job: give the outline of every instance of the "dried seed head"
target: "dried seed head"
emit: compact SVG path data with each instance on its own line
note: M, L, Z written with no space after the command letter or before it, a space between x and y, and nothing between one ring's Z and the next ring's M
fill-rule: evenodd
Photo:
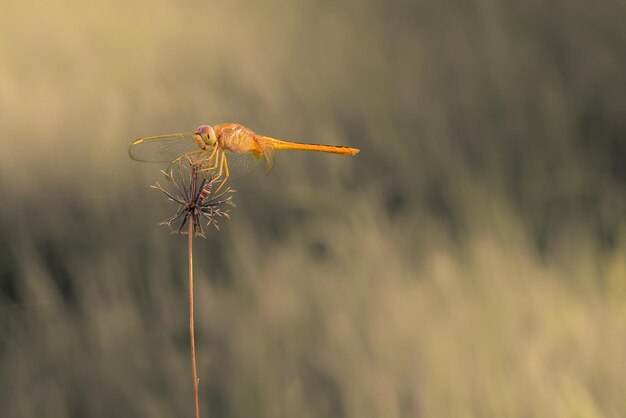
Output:
M160 224L169 226L173 233L187 234L186 228L187 222L192 222L195 236L205 237L201 221L205 220L207 226L211 225L219 230L218 218L230 219L229 210L223 207L228 206L235 206L231 195L236 191L228 187L222 190L223 182L211 174L201 170L189 159L181 159L169 167L169 172L163 172L167 180L173 184L176 190L174 193L170 193L157 182L152 188L159 190L166 195L168 199L178 204L177 212L172 216L164 220ZM173 226L177 221L181 221L178 226Z

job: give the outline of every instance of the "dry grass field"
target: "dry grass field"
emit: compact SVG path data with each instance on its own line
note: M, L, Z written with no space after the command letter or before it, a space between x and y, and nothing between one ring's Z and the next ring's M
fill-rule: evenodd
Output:
M213 2L157 0L82 2L72 0L3 2L0 6L0 414L4 417L192 417L193 401L188 339L185 239L157 225L175 209L148 185L162 179L162 165L132 162L127 145L137 137L190 130L201 124L239 122L263 134L291 140L354 146L362 150L354 157L292 152L277 153L275 168L268 177L260 170L232 184L237 191L231 219L196 243L196 341L203 417L438 417L626 417L626 78L626 7L621 1L533 0L527 2L478 0L439 2L434 0Z

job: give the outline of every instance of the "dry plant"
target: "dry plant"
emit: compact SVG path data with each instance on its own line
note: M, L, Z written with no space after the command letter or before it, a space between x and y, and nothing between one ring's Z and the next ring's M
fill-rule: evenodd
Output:
M160 225L167 225L172 229L172 233L188 234L189 297L189 319L191 354L194 392L195 418L200 418L198 394L199 379L197 375L195 345L194 318L193 267L193 236L205 237L202 223L206 220L206 226L212 226L219 230L218 218L229 218L228 210L223 206L235 206L231 195L236 191L228 187L221 191L224 182L211 174L201 170L191 159L182 159L168 168L169 172L163 172L168 180L172 183L176 191L171 193L161 186L158 182L151 187L161 191L171 201L178 205L176 213L172 216L162 221ZM171 225L180 221L178 227Z

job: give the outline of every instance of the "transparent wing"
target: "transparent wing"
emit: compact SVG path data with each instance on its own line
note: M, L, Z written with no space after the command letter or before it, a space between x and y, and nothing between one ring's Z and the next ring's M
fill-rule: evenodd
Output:
M262 157L260 154L255 154L250 152L240 153L235 153L226 151L226 155L229 171L230 179L237 179L245 176L249 174L259 167Z
M171 162L180 156L195 151L201 150L193 140L193 131L180 133L148 137L137 139L130 145L129 154L133 160L147 162Z
M260 148L262 149L262 153L248 152L240 153L230 152L226 152L226 156L228 164L229 172L231 178L234 179L243 177L255 170L260 164L263 161L266 173L268 175L273 167L275 151L274 147L269 144L259 143Z
M262 156L264 161L266 174L269 174L273 167L274 163L275 148L270 142L257 140L257 144L262 151Z

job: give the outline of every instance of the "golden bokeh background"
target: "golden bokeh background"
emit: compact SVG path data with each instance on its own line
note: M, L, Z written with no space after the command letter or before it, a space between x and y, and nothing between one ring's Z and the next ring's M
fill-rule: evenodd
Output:
M90 2L3 1L0 14L0 369L0 414L9 417L191 417L193 402L188 340L185 240L157 225L176 208L147 186L162 178L163 165L132 162L127 153L129 143L138 137L190 130L201 124L240 122L260 133L284 139L360 147L357 157L277 152L275 168L268 177L260 170L232 184L237 190L232 218L196 244L196 332L202 416L220 417L621 417L626 415L626 127L626 8L621 1L533 0L524 2L479 0L440 2L434 0L213 2L157 0Z

